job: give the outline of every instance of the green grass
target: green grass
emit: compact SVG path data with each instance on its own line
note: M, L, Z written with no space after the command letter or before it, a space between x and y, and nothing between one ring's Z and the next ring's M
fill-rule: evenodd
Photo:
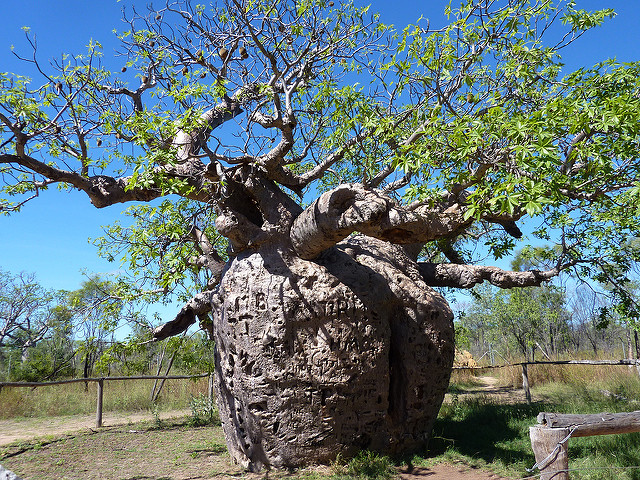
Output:
M533 390L534 399L541 399L533 404L496 404L487 397L460 401L459 395L461 387L456 385L450 402L443 405L435 426L428 454L413 460L415 465L427 465L437 463L460 463L491 470L498 474L515 478L520 478L538 473L526 471L535 464L529 436L529 428L537 423L538 412L581 413L620 412L638 410L638 406L633 399L640 399L640 381L635 373L628 374L624 371L619 375L610 374L602 381L587 378L568 383L547 383ZM640 433L574 438L569 441L569 466L572 480L593 479L640 480L640 453ZM620 397L607 396L603 390L615 393Z
M397 471L395 466L389 457L379 455L373 452L367 451L361 451L353 458L346 462L342 462L339 458L332 466L333 474L331 478L338 480L343 479L389 480L397 476Z

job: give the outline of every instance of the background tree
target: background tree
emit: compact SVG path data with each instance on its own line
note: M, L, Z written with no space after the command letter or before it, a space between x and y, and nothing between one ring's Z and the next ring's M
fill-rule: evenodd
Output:
M596 358L601 349L606 349L616 342L611 338L612 332L609 328L609 319L603 318L602 314L607 303L605 298L597 293L590 285L582 285L571 295L569 308L571 312L573 330L572 335L572 342L578 351L585 348L585 344L592 352Z
M603 290L601 294L607 297L607 304L600 308L600 324L605 327L612 323L618 323L626 329L628 358L640 358L640 342L638 336L640 313L640 305L638 297L638 262L640 258L640 241L634 237L624 241L622 250L612 258L602 258L600 272L595 276Z
M473 296L469 307L460 320L461 326L469 330L473 339L475 355L482 355L495 349L506 359L518 358L533 362L537 352L549 359L554 355L567 351L570 331L570 317L565 306L566 300L564 292L560 289L551 285L544 285L538 288L533 287L510 290L497 290L486 286Z
M29 349L45 338L52 327L55 315L54 306L54 294L46 290L38 284L34 274L21 273L14 275L0 269L0 346L11 345L20 349L22 361L27 361Z
M73 321L77 347L77 354L82 360L82 378L88 378L92 376L94 365L114 341L114 331L122 323L123 303L122 299L114 294L114 287L110 281L102 279L98 276L92 276L82 284L81 288L68 293L68 303Z
M502 288L537 286L571 267L595 277L606 259L620 254L622 239L638 236L638 195L639 63L620 65L610 61L566 74L559 54L586 31L613 15L612 9L586 13L572 2L467 0L458 9L446 8L452 24L436 32L420 24L395 33L365 8L331 2L230 0L209 6L178 2L127 15L128 30L121 34L121 73L111 73L102 67L100 43L92 42L88 53L45 68L35 52L25 58L37 71L38 81L4 73L0 78L0 167L11 202L2 203L5 211L15 210L53 183L83 190L98 209L123 202L152 202L152 208L136 207L142 225L155 225L148 230L111 228L102 250L125 248L130 266L145 272L146 285L122 284L122 291L136 296L166 294L176 289L189 298L173 320L154 332L156 340L180 333L198 320L214 339L217 399L230 454L249 469L323 461L364 448L394 453L424 446L448 384L453 354L452 315L447 302L430 287L469 288L485 280ZM470 246L483 243L496 258L511 253L522 233L516 223L534 219L533 237L558 242L550 269L515 272L473 263ZM166 229L152 218L174 218ZM226 252L217 250L222 236L228 244Z
M40 381L70 374L72 368L73 350L70 319L63 293L46 290L39 284L34 274L23 273L14 274L0 269L0 348L0 363L9 378L15 380Z

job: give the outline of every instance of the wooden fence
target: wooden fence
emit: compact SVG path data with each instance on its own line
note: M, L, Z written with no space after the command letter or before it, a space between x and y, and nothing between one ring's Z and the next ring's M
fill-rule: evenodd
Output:
M97 384L96 415L96 427L102 427L103 401L104 383L110 381L148 380L161 380L186 379L209 377L208 392L209 399L213 400L213 374L207 373L194 375L148 376L105 377L93 378L81 378L55 381L45 382L0 382L0 393L3 387L27 387L34 388L72 383L87 382L93 382Z
M620 360L569 360L547 361L517 362L517 363L487 366L458 366L452 367L456 370L477 370L494 369L521 366L522 370L522 382L523 388L527 402L531 404L531 396L528 369L529 365L600 365L635 366L640 374L640 359L624 359Z
M541 472L540 480L568 480L568 439L573 437L636 432L640 432L640 411L614 414L606 413L587 415L549 413L543 412L538 415L538 425L530 427L530 438L536 461L535 467ZM212 401L213 395L213 374L205 373L196 375L148 376L84 378L46 382L0 382L0 391L5 387L40 387L70 383L85 382L97 382L96 427L102 427L102 412L104 383L110 381L187 379L209 377L208 395ZM487 366L455 366L455 370L482 370L521 366L522 370L523 388L528 403L532 402L527 368L531 365L594 365L635 366L640 373L640 359L623 359L621 360L569 360L524 362Z
M530 439L536 462L531 471L539 470L541 480L569 480L569 471L568 440L573 437L640 432L640 411L620 413L604 413L584 415L580 414L563 414L542 412L537 416L538 425L530 427ZM528 370L529 365L594 365L635 366L640 374L640 359L624 359L620 360L575 360L553 361L523 362L491 366L479 367L460 366L453 369L462 370L478 370L522 366L522 384L527 402L531 403L531 397Z
M537 416L538 425L529 428L532 447L536 460L534 467L540 471L540 480L569 480L569 473L568 440L573 437L640 432L640 411L613 414L604 413L584 415L578 414L563 414L542 412Z

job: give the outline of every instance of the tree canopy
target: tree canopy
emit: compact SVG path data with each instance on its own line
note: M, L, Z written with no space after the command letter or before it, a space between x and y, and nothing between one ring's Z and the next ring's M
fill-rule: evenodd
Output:
M503 288L538 285L568 268L585 277L605 276L614 289L625 290L624 269L611 268L612 263L635 260L635 250L623 249L624 240L637 237L640 201L638 150L640 122L640 64L608 60L567 73L560 58L565 48L615 14L610 8L587 13L575 1L469 0L445 8L451 24L433 31L425 20L397 31L368 9L349 2L228 0L207 5L168 1L162 8L126 13L127 30L119 33L121 71L106 70L101 45L94 40L86 53L48 64L38 57L36 45L23 58L40 72L34 79L11 73L0 73L0 173L3 183L2 212L11 213L52 185L82 190L97 208L130 201L131 226L114 225L98 243L106 257L123 256L138 281L120 286L134 296L144 293L158 297L177 290L192 312L204 315L211 307L206 293L218 282L228 256L283 241L301 258L311 259L356 231L392 243L424 246L420 272L430 285L468 288L485 280ZM485 244L495 259L510 254L519 244L524 226L535 241L551 243L546 269L515 273L474 263L473 246Z

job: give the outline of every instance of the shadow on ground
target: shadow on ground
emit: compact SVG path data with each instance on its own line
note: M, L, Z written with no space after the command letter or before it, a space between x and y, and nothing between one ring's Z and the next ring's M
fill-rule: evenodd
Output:
M530 446L529 427L535 425L538 413L545 410L548 405L541 403L524 403L498 404L481 398L475 400L459 402L454 395L454 400L449 404L444 406L434 428L429 448L428 457L452 453L481 460L488 463L497 461L505 465L532 465L536 462Z

